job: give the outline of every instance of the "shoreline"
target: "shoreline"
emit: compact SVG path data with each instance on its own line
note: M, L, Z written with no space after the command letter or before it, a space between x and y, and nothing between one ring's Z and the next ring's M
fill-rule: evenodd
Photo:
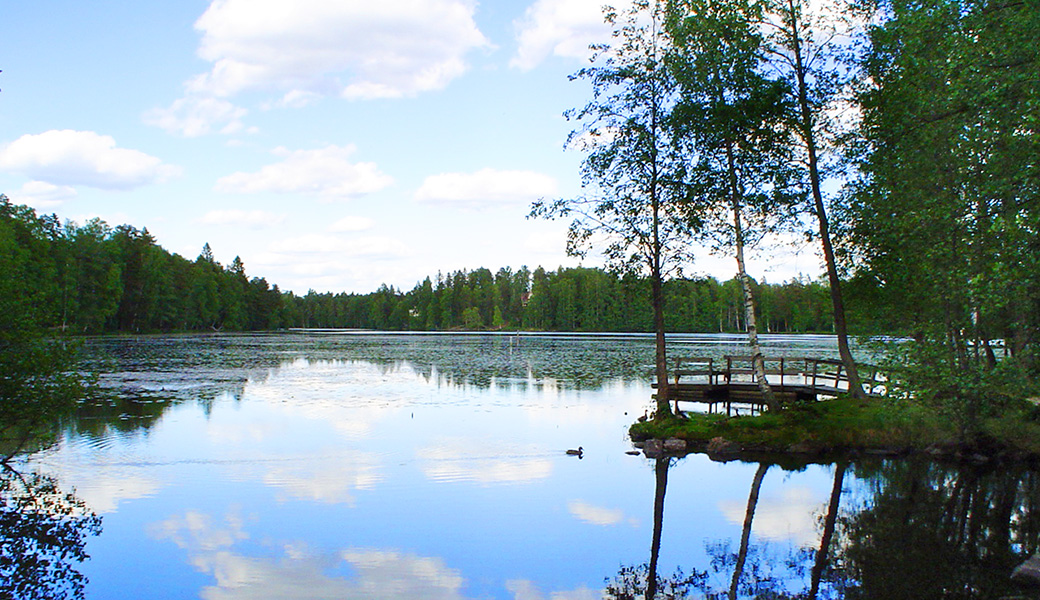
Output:
M1040 462L1040 425L1034 412L1011 410L1002 415L982 418L970 424L970 431L949 416L917 406L886 400L854 401L847 398L837 398L804 405L787 407L778 413L736 416L702 413L687 413L658 420L637 421L628 428L629 440L647 456L682 456L692 453L706 454L714 460L754 458L783 462L790 459L830 462L861 457L919 457L963 463Z

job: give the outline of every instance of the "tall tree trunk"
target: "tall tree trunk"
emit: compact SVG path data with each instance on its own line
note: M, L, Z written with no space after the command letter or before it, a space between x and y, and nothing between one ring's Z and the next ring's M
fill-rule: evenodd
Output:
M747 557L751 530L755 512L763 479L769 467L767 463L760 463L753 480L750 492L743 525L741 541L728 596L729 600L736 600L738 587Z
M663 296L663 285L659 272L652 276L651 283L655 333L655 368L657 384L656 404L657 408L655 418L667 417L672 414L669 402L669 396L666 345L664 325Z
M829 550L835 529L844 477L848 464L844 460L835 465L834 479L827 512L824 523L824 527L821 538L820 547L816 554L811 574L811 585L808 600L816 600L823 572L827 564Z
M651 128L654 141L651 151L650 169L651 167L650 196L652 215L652 236L649 260L651 269L652 302L655 334L655 367L657 382L657 403L656 418L671 416L670 399L669 394L664 315L662 245L660 236L661 218L660 177L659 179L657 143L659 124L658 119L659 107L656 86L651 96ZM655 39L656 45L656 9L654 14Z
M780 410L779 403L766 378L764 358L759 343L755 312L755 304L749 277L746 272L744 253L744 236L741 212L740 191L733 154L732 146L727 146L727 156L730 184L730 196L734 222L735 244L735 255L738 267L738 276L743 292L746 329L752 354L752 365L755 380L767 406L770 411Z
M651 600L656 596L658 583L657 568L663 525L663 516L668 470L670 466L670 458L664 457L656 459L655 471L656 477L654 508L654 520L650 562L649 563L645 596L646 600Z
M790 37L795 63L795 70L800 116L799 131L808 152L810 184L827 271L830 295L832 301L834 325L838 343L839 354L848 374L852 398L861 399L865 396L857 367L849 346L845 311L841 286L830 236L828 219L822 196L813 118L808 99L807 85L805 80L806 68L803 61L797 17L794 0L788 0Z

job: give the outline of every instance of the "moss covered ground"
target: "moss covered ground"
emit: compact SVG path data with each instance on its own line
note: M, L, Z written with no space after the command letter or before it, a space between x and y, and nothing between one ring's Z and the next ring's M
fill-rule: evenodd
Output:
M632 425L629 432L632 440L679 438L687 441L689 447L695 450L706 449L712 440L725 440L728 447L750 452L821 453L858 452L901 454L920 452L978 457L1040 458L1040 411L1028 404L967 423L956 416L916 404L886 399L853 400L848 398L839 398L788 406L777 412L731 417L718 414L693 413L638 422Z

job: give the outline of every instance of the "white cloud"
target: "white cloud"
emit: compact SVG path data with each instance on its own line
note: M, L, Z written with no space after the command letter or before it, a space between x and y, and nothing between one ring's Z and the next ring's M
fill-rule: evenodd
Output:
M523 246L526 250L539 255L558 255L565 250L568 238L568 232L565 226L546 231L542 231L531 234L525 240Z
M286 215L273 213L261 210L244 211L240 210L213 210L206 213L198 222L206 225L229 226L242 226L256 229L276 226L284 222Z
M285 94L280 100L273 104L265 105L265 108L269 109L274 107L291 108L302 108L311 104L319 100L322 96L317 93L298 90L294 90Z
M440 558L416 556L394 551L380 551L368 549L343 551L340 557L349 563L357 573L358 579L366 584L365 589L387 591L386 597L405 598L461 598L460 590L465 582L461 575L454 569L448 568Z
M602 8L604 4L603 0L539 0L528 8L523 19L515 23L519 45L517 53L511 61L511 66L523 70L531 70L550 56L584 59L591 57L590 44L610 41L610 28L605 24Z
M180 173L180 168L165 164L159 159L137 150L116 147L114 138L90 131L53 130L38 134L28 134L0 148L0 169L21 173L33 179L59 186L84 185L101 189L130 189L152 183L161 182Z
M383 237L369 237L354 239L346 239L332 235L313 233L281 240L272 244L270 250L275 253L296 255L303 254L334 254L339 257L397 258L409 256L413 253L408 246L399 240ZM296 259L289 259L290 264ZM272 257L267 257L270 263Z
M380 171L377 165L371 162L351 163L350 158L356 148L352 145L342 147L330 145L322 149L289 151L283 148L276 149L275 154L285 157L282 161L265 166L255 173L239 172L220 178L214 187L217 191L229 193L251 193L266 192L314 194L326 199L347 199L379 191L392 184L393 179Z
M458 572L445 566L442 559L415 556L389 551L345 551L338 557L311 554L305 547L286 545L281 558L253 557L231 552L205 552L191 556L191 562L200 572L212 575L215 583L200 590L200 596L209 600L257 600L269 598L297 599L332 598L371 600L378 598L397 600L413 598L428 598L434 600L462 600L461 587L465 583ZM350 579L338 578L327 573L344 563L357 575Z
M352 291L362 293L367 293L377 289L381 284L394 284L399 287L409 287L427 275L429 268L420 270L403 261L395 261L390 258L382 259L359 260L331 258L312 265L309 260L307 265L281 263L276 266L272 262L269 272L279 273L278 278L280 289L293 291L299 294L304 294L310 289L321 291ZM283 260L289 255L277 255L279 260ZM260 262L255 260L251 263L255 266ZM319 273L311 276L307 271Z
M360 0L214 0L194 26L203 35L197 54L213 64L212 69L187 83L190 91L224 98L247 90L266 89L287 90L286 103L294 93L338 94L348 98L402 97L442 88L468 69L463 57L471 50L491 45L473 22L474 2L467 0L402 0L379 3Z
M473 173L445 173L427 177L415 194L416 201L459 205L471 208L480 208L503 204L527 204L542 197L554 195L557 190L556 180L548 175L530 171L508 171L486 168Z
M190 557L191 564L201 572L213 576L214 583L200 590L200 596L209 600L257 600L271 598L294 599L330 598L359 600L427 598L433 600L463 600L461 589L465 582L457 571L447 567L442 559L410 555L394 551L360 550L343 551L339 556L317 555L300 545L284 545L282 557L253 557L228 551L196 553ZM348 570L356 574L348 580L328 574L338 568Z
M156 108L146 112L143 118L146 124L157 126L171 133L187 137L196 137L207 134L218 128L220 133L228 134L237 133L243 129L242 118L249 112L245 109L234 105L228 101L209 97L188 96L174 101L169 108Z
M374 224L373 220L369 218L357 216L347 216L337 221L330 226L327 231L334 232L354 232L367 230L372 228Z
M20 190L12 194L12 201L30 206L36 209L48 209L59 205L77 195L75 189L69 186L59 186L44 182L34 180L24 184Z
M78 485L76 489L78 495L97 513L114 513L120 503L124 501L152 496L162 487L160 483L147 475L138 473L95 473L88 482Z

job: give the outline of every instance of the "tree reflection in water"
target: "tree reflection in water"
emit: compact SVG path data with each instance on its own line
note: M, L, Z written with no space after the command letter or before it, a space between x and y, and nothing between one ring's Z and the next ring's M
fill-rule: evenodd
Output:
M1024 593L1008 580L1013 569L1037 550L1040 533L1040 479L1037 472L1023 465L953 467L922 461L887 461L878 465L857 466L857 475L872 482L872 500L865 510L843 514L839 519L837 547L831 579L846 591L846 598L997 598Z
M5 464L0 470L0 598L26 600L83 599L86 579L75 567L88 558L85 549L86 538L101 533L101 518L89 511L85 504L73 495L60 490L56 479L39 473L21 474Z
M649 562L636 566L625 566L608 583L603 597L617 600L703 598L714 600L759 599L942 599L1038 598L1037 592L1023 589L1009 579L1011 571L1040 547L1040 473L1025 465L981 466L944 464L918 460L894 460L853 464L843 461L833 465L833 485L818 520L819 546L791 550L776 542L754 540L751 534L760 487L770 465L760 464L752 481L739 544L734 552L734 540L718 540L707 544L709 563L704 571L677 572L663 579L657 572L669 459L657 459L653 538ZM842 506L843 492L850 469L868 494L851 506ZM715 587L711 582L727 581L729 586Z
M641 598L648 600L659 598L669 600L677 600L688 597L690 590L703 586L703 580L706 574L695 571L688 575L679 570L669 578L658 577L657 567L663 527L664 502L666 493L668 472L672 459L668 457L660 457L655 460L655 481L654 522L650 561L642 565L622 567L616 577L608 583L604 591L604 597L613 600L635 600Z

